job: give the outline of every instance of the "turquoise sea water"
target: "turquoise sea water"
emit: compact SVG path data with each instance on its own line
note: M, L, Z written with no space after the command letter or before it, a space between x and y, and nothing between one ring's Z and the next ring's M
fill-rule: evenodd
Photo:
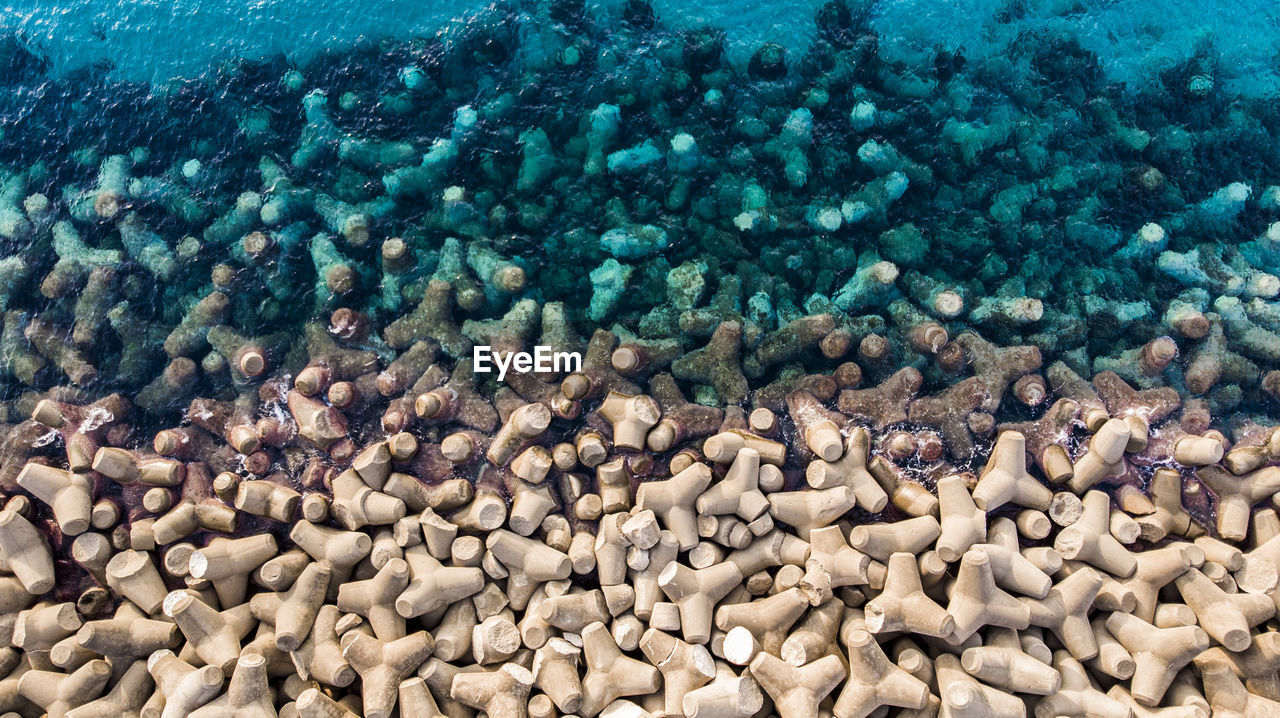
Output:
M454 0L427 3L410 0L383 0L375 4L348 0L320 4L303 0L261 0L252 3L203 0L96 2L7 2L0 28L21 33L63 71L106 59L120 78L154 80L200 75L212 61L232 57L258 57L283 52L299 61L363 38L404 37L445 32L485 9L484 4ZM1240 93L1257 94L1277 91L1280 44L1280 7L1265 0L1234 2L1185 0L1121 2L1097 0L887 0L871 4L872 25L895 54L918 57L940 45L964 48L976 58L998 56L1020 32L1049 28L1074 34L1084 47L1098 54L1111 78L1144 86L1157 75L1205 46L1221 54L1225 79ZM725 30L731 55L743 62L761 42L773 41L798 50L808 47L816 32L814 13L822 3L811 0L712 0L696 3L659 0L652 5L658 18L675 28L709 25ZM592 2L595 11L606 17L617 12L617 3Z
M965 374L916 338L920 327L943 324L951 339L972 331L999 346L1028 345L1084 376L1113 369L1140 386L1166 383L1222 412L1269 410L1265 374L1280 364L1280 119L1274 102L1280 69L1280 11L1267 3L1003 2L713 2L536 0L487 4L257 2L17 3L1 15L0 194L6 396L71 379L95 393L153 386L182 362L199 365L185 389L229 395L243 388L227 367L240 344L206 340L210 325L270 346L271 368L305 364L304 328L340 308L361 312L379 332L417 307L433 278L453 283L455 318L473 340L505 331L529 338L538 325L514 326L523 302L560 302L579 333L601 328L694 351L724 322L741 326L742 374L752 387L857 359L873 382L906 365L926 370L927 391L945 388ZM847 340L823 351L770 353L765 337L804 317L824 314ZM706 404L745 399L740 389L703 375L682 386ZM1167 369L1136 371L1138 351L1171 336L1180 355ZM491 272L514 264L526 282L501 288ZM210 294L228 297L224 310L193 320ZM75 332L78 355L61 354L53 338ZM940 308L939 295L963 302L955 311ZM377 347L386 362L405 346ZM386 254L401 239L408 258Z

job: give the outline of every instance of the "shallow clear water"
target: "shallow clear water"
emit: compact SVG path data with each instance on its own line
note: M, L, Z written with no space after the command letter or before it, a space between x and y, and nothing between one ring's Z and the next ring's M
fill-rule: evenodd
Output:
M0 99L0 166L6 169L4 247L11 354L24 350L21 334L105 330L79 351L105 370L82 382L97 390L138 390L180 357L202 364L192 390L234 392L223 353L198 334L180 351L162 345L211 291L227 291L231 306L215 320L247 336L301 337L307 323L342 307L363 311L379 330L416 307L432 277L474 285L481 298L458 301L457 322L493 320L527 300L562 303L581 333L604 327L697 349L725 319L741 323L745 355L805 315L830 314L854 342L824 358L803 354L743 366L753 387L856 356L859 339L887 337L889 359L865 362L869 381L907 364L928 369L927 386L940 389L959 377L912 340L913 327L940 321L953 338L973 330L998 345L1029 345L1085 376L1108 368L1130 373L1141 346L1177 334L1179 357L1166 376L1128 375L1136 384L1167 383L1225 413L1271 411L1262 377L1280 361L1280 198L1276 91L1280 11L1268 3L877 2L666 2L378 3L182 2L18 3L3 13L5 90ZM1205 383L1186 378L1197 357L1220 357L1220 344L1178 326L1184 306L1225 326L1225 343L1244 357ZM100 305L78 299L91 267L56 238L59 220L75 230L87 251L115 253ZM53 385L67 373L61 355L32 378L8 370L6 395ZM524 271L528 284L506 294L484 274L508 260ZM949 287L966 305L958 317L930 305ZM709 404L726 398L704 378L684 387ZM403 238L412 257L404 267L384 255L390 238Z

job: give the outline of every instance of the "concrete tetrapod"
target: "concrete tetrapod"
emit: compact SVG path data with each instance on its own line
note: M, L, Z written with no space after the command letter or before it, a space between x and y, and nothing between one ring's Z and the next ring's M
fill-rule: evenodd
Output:
M645 370L610 375L597 360L579 398L560 400L554 377L532 375L504 385L490 400L473 381L469 396L493 412L490 429L432 412L388 429L380 406L374 355L326 336L304 373L262 378L261 390L196 401L186 425L165 429L155 443L165 456L112 444L105 432L79 431L76 471L60 445L18 462L0 521L0 634L11 637L0 660L0 711L32 712L31 699L80 718L96 708L139 715L469 715L755 715L770 695L780 715L869 716L890 708L917 715L1205 714L1199 675L1223 712L1240 703L1235 685L1211 666L1221 661L1249 697L1280 698L1280 650L1266 626L1275 615L1280 528L1274 509L1248 504L1246 542L1198 535L1219 490L1195 476L1227 467L1226 498L1255 472L1262 487L1276 457L1248 449L1276 432L1250 423L1228 441L1213 432L1197 399L1167 422L1132 413L1169 394L1128 394L1107 378L1096 391L1072 384L1075 397L1039 419L1006 426L974 409L942 439L929 427L859 428L826 407L850 384L850 372L779 379L750 414L739 407L681 414L681 437L659 452L647 440L662 424L634 423L623 405L643 405ZM1125 433L1121 454L1095 488L1078 497L1059 458L1085 438L1079 419L1096 431L1085 454ZM466 377L406 352L394 369L395 399L416 399ZM88 529L72 537L56 504L67 473L94 477ZM981 475L969 475L945 458L960 429L969 432ZM909 405L921 385L860 406L884 418ZM1043 400L1048 385L1014 376L1012 401ZM81 407L42 403L44 420L66 423ZM298 417L287 411L289 391L312 401ZM983 441L1004 425L985 464ZM470 323L465 331L485 338L495 330ZM668 393L657 407L683 406Z

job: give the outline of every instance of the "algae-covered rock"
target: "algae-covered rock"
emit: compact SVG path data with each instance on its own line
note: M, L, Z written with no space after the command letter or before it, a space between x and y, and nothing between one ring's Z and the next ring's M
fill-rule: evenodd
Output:
M901 267L919 267L925 265L930 255L930 244L921 231L913 223L908 223L893 228L882 233L879 238L879 249L882 256Z
M592 291L587 315L594 321L602 321L615 311L624 293L634 269L631 265L621 264L617 260L610 258L590 272Z
M677 310L688 310L698 305L706 286L704 275L706 271L706 265L696 262L688 261L668 272L666 279L666 297Z
M652 225L644 224L610 229L601 235L600 244L603 249L615 258L626 259L639 259L661 252L671 245L666 229Z

